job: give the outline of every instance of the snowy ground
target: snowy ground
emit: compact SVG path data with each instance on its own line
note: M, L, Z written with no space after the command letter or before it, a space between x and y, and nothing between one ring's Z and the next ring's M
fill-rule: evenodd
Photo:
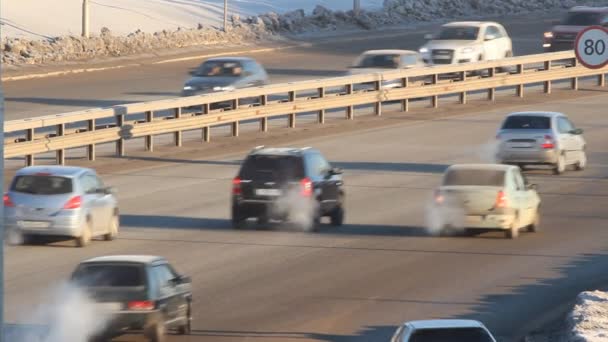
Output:
M91 32L98 33L102 27L108 27L113 33L125 35L140 29L145 32L152 32L175 29L179 27L189 28L195 27L200 23L204 25L221 26L223 18L223 0L90 0L90 8ZM19 37L36 38L53 37L72 34L79 35L81 31L81 18L82 0L0 0L1 30L2 37ZM309 13L319 4L334 10L351 10L353 5L353 0L228 0L229 13L244 16L261 14L272 11L282 13L297 9L303 9ZM383 0L360 0L363 9L377 9L382 7Z

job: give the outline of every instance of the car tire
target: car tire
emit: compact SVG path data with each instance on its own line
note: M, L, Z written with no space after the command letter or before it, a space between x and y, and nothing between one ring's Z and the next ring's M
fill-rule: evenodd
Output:
M246 218L243 217L240 213L238 206L233 206L232 211L231 220L233 229L235 229L240 230L245 228L246 226Z
M92 236L91 223L89 219L87 219L84 224L82 228L82 231L80 236L76 238L76 245L81 248L86 246L89 245L92 239Z
M564 173L566 169L566 166L565 157L561 152L558 157L557 161L553 168L553 172L555 175L559 175Z
M111 219L109 224L108 233L104 234L104 240L106 241L110 241L115 240L118 235L119 227L119 219L118 215L115 214Z
M581 155L579 158L579 159L575 165L575 169L578 171L581 171L585 169L587 164L587 158L585 150L581 151Z
M165 340L165 328L164 323L160 322L162 323L157 323L147 329L145 333L145 337L151 342L164 342Z
M540 217L540 209L537 208L533 222L529 225L528 224L527 231L529 232L533 232L535 233L540 231L540 222L541 224Z
M192 320L191 309L191 303L188 303L187 309L186 320L186 324L182 325L183 326L178 327L177 332L181 335L190 335L192 330L191 327Z
M332 212L330 216L330 222L332 226L342 226L344 221L344 216L345 212L343 207L342 206L342 205L337 206Z

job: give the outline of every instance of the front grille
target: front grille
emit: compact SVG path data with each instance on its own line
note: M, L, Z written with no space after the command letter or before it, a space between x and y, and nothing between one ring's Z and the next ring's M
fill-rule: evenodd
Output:
M453 60L454 54L454 50L446 49L434 49L431 53L433 64L451 64Z
M559 41L569 41L573 42L576 38L577 34L573 33L558 33L554 35L554 40Z

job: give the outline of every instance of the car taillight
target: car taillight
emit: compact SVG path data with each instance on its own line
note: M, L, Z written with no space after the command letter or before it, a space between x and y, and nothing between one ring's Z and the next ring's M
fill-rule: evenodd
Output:
M9 195L8 194L4 194L3 201L4 199L4 206L7 207L14 207L15 205L12 201Z
M313 186L312 182L309 178L305 178L300 181L301 189L301 195L307 197L308 197L312 196L313 190Z
M501 191L499 191L497 195L495 206L495 208L506 208L508 204L507 202L507 198L505 192Z
M82 201L81 197L79 196L75 196L66 202L63 208L64 209L77 209L81 207Z
M444 196L443 195L440 190L436 190L434 195L434 199L437 204L442 204L445 200Z
M544 141L541 145L542 148L545 149L550 149L554 148L554 142L552 136L548 135L545 135L544 137Z
M147 301L132 301L128 302L128 308L129 310L140 311L145 311L152 310L156 307L153 301L149 301L145 300Z
M241 184L241 180L239 177L235 177L232 182L232 192L234 195L238 195L242 193Z

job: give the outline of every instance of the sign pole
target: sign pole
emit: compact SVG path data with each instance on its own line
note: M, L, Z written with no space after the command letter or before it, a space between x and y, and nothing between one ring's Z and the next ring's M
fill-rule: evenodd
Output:
M1 216L0 214L0 342L5 342L6 338L5 339L4 308L4 251L5 237L4 212L4 203L0 209ZM0 84L0 143L0 168L0 193L4 194L4 142L4 97L2 85L2 81Z

